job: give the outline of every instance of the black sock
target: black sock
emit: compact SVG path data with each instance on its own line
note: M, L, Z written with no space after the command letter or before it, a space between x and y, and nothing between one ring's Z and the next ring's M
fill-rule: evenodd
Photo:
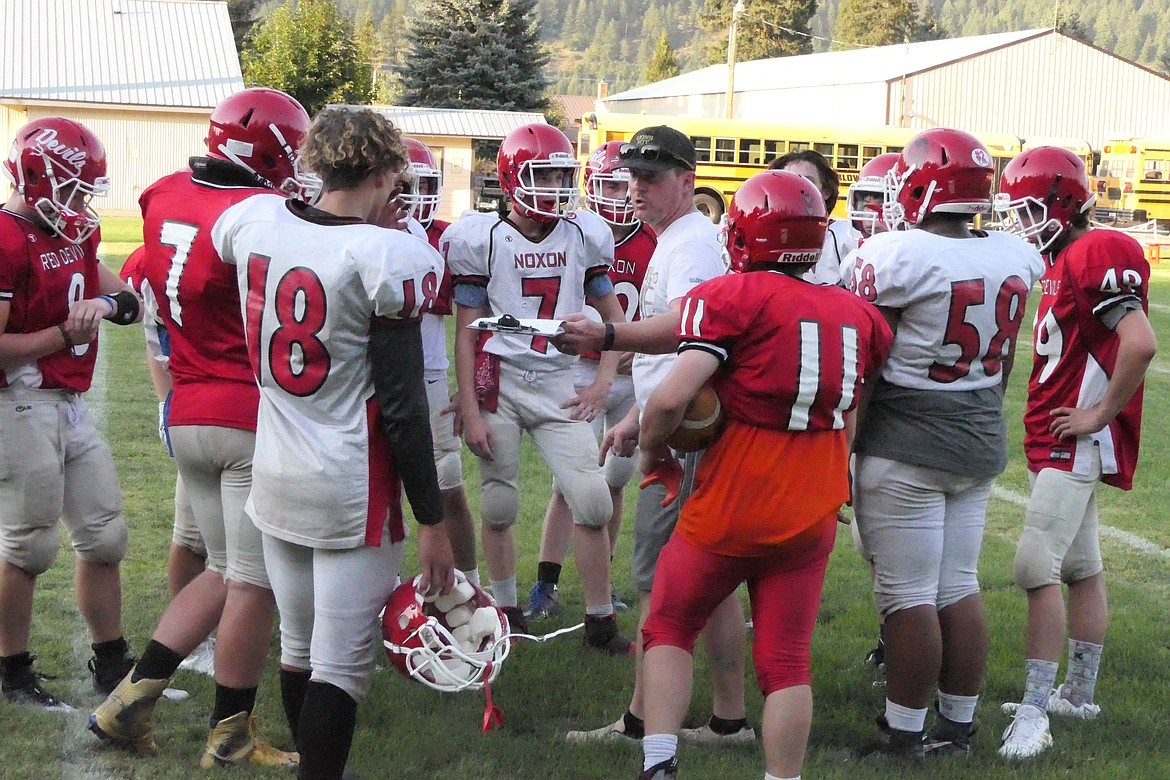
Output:
M559 584L559 578L562 568L561 564L541 560L538 564L538 581L554 585Z
M288 670L281 668L279 674L282 705L285 713L289 728L295 743L297 738L301 711L304 703L305 694L311 678L311 670Z
M645 736L644 723L643 719L635 716L628 709L623 718L624 732L626 736L635 739L641 739Z
M96 657L100 659L111 658L119 658L128 653L129 647L128 643L123 636L118 638L104 642L91 644L91 647Z
M0 676L7 682L11 682L26 675L32 664L32 656L27 651L11 656L0 657Z
M213 728L219 721L233 716L241 712L251 713L254 707L258 688L230 688L216 683L215 703L210 723Z
M356 722L357 702L343 690L331 684L312 680L307 687L300 717L301 727L297 744L300 752L300 762L297 776L299 780L335 780L341 777L346 765Z
M734 719L724 719L712 714L709 723L711 730L717 734L724 735L735 733L747 727L747 723L746 718Z
M157 641L151 640L145 649L133 672L131 680L136 683L144 679L169 679L178 668L184 657Z

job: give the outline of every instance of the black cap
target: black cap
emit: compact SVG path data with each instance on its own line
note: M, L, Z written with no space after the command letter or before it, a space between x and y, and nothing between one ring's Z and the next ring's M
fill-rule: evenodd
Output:
M687 136L677 130L667 126L654 126L640 130L626 143L619 148L619 154L625 167L633 171L658 171L674 168L694 171L696 166L696 153L694 145Z

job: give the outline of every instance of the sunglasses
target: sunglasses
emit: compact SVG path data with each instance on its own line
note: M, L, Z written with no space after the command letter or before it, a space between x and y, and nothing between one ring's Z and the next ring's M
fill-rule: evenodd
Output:
M639 156L644 160L652 162L665 162L680 166L688 170L695 170L694 165L676 155L670 151L652 143L639 146L634 144L624 143L619 147L618 152L621 159L628 160Z

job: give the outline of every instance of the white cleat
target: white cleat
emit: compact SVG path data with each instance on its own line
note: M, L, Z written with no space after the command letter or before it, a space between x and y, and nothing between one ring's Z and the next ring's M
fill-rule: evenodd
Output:
M1014 718L1003 734L1003 744L998 753L1003 757L1012 760L1025 760L1035 757L1053 745L1053 739L1050 732L1048 716L1031 705L1021 705L1017 708Z
M749 726L745 726L734 732L727 734L721 734L714 731L708 723L696 728L686 728L680 729L679 734L680 741L690 744L712 746L725 746L753 744L756 740L754 729Z
M1064 685L1052 690L1046 704L1047 714L1084 720L1094 720L1100 715L1101 709L1099 705L1091 702L1075 705L1063 695ZM1021 704L1013 702L1006 702L1000 707L1003 713L1011 715L1015 713Z
M206 639L180 663L179 668L185 670L202 674L214 678L214 652L215 638L213 634Z

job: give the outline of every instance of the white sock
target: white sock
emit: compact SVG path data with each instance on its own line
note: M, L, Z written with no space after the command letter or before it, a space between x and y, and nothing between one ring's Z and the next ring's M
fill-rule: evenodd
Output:
M498 607L513 607L518 606L517 587L516 577L514 576L505 580L491 580L492 596Z
M480 578L480 574L478 568L474 568L464 572L465 577L467 578L468 582L478 587L481 585Z
M799 775L789 778L781 778L770 773L766 772L763 780L801 780L801 776Z
M885 717L890 728L901 731L914 732L923 732L927 712L927 708L916 709L903 706L886 699L885 708Z
M938 706L939 714L951 721L964 724L972 723L979 696L964 696L949 694L939 691L938 696Z
M612 601L608 601L604 604L595 606L586 606L586 615L592 617L597 617L602 618L614 615L615 611L613 606Z
M644 764L643 769L648 769L672 758L677 752L678 738L677 734L647 734L643 737L642 744L644 755Z

